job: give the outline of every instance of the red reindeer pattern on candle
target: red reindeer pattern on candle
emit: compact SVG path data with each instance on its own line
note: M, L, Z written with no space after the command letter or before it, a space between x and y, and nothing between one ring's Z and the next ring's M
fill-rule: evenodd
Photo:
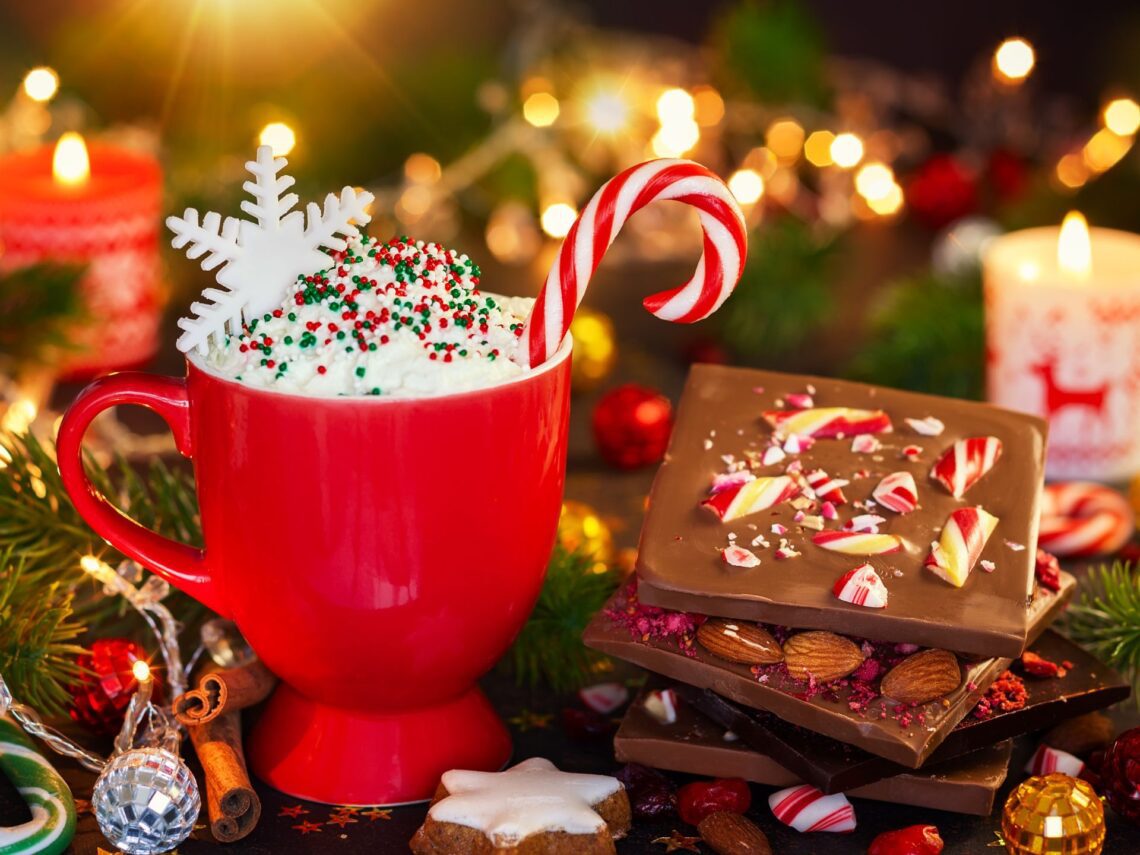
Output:
M162 177L158 163L151 157L100 144L89 149L90 175L86 180L69 185L53 179L51 146L0 157L0 270L6 271L44 260L86 264L87 270L80 285L89 319L70 335L78 350L65 356L60 371L77 377L145 363L156 352L163 297L159 274L158 231L160 220Z

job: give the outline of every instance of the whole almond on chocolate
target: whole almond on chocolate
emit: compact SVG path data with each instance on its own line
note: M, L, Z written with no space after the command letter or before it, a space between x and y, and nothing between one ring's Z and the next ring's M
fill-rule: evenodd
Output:
M775 664L783 660L784 655L779 644L772 635L755 624L728 619L712 618L704 623L697 631L697 641L708 651L719 658L736 663L755 665Z
M827 682L849 675L863 663L864 659L861 649L852 641L834 633L823 631L811 631L797 634L788 639L784 645L785 664L790 675L797 680L806 681L812 677L821 682Z
M957 657L949 651L938 649L927 649L911 655L892 668L881 681L880 690L884 696L902 703L923 703L942 697L960 686L962 681L961 668Z
M764 833L752 822L741 814L719 810L702 819L698 825L698 830L704 843L719 855L771 855L772 850Z
M1106 747L1115 738L1115 728L1113 722L1106 716L1100 713L1092 712L1062 722L1050 729L1042 738L1042 742L1052 748L1083 758L1095 751Z

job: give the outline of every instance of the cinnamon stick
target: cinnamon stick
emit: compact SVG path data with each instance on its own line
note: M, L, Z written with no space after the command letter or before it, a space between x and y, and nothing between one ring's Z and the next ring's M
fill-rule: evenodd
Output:
M257 825L261 812L261 802L251 784L243 755L239 712L235 709L213 717L209 721L187 728L205 774L207 810L211 832L218 842L227 843L237 841L250 834Z
M270 694L276 682L274 675L257 659L250 663L239 667L211 672L201 677L197 688L186 692L174 701L174 711L177 718L184 726L191 727L211 722L225 712L239 710L261 702Z

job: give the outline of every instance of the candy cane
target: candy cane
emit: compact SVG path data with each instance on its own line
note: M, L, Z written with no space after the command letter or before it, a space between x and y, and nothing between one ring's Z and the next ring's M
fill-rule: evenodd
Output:
M1025 767L1025 772L1032 775L1042 775L1057 772L1074 777L1080 777L1086 770L1085 763L1072 754L1040 744L1034 754Z
M1047 485L1042 496L1038 546L1059 556L1086 556L1116 552L1127 542L1134 530L1134 513L1127 500L1114 490L1097 484L1080 482Z
M60 775L43 756L15 722L5 717L0 717L0 770L16 787L30 809L32 819L19 825L0 828L0 855L56 855L66 849L74 836L76 825L76 813L71 791Z
M664 159L650 161L623 171L604 185L588 203L569 232L526 321L515 359L533 368L543 363L556 351L568 331L574 311L583 298L588 282L626 220L639 209L656 200L675 200L697 208L704 235L704 249L692 278L682 286L653 294L642 302L646 309L661 319L682 323L697 322L714 312L732 292L743 270L747 251L747 236L743 214L724 182L705 167L687 160Z
M825 795L814 787L805 784L781 790L769 796L769 805L775 817L781 822L800 832L850 832L856 828L856 819L853 807L843 793Z

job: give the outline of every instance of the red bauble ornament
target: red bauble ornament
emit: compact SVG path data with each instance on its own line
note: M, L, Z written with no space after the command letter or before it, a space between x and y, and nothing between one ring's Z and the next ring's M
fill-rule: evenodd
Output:
M671 402L656 390L628 383L605 394L595 407L593 415L593 429L598 450L604 459L614 466L630 469L657 463L664 457L672 427L673 415Z
M135 661L148 659L146 651L139 645L129 639L112 638L96 640L91 646L90 653L79 656L77 663L85 672L70 689L73 700L70 713L72 719L97 735L113 735L120 729L127 706L137 687L137 681L132 670ZM161 685L156 674L154 700L161 703L162 697Z
M938 229L975 211L977 207L978 197L976 179L970 171L952 156L942 154L931 157L907 182L905 194L907 205L916 218L931 228Z
M998 199L1002 201L1014 201L1022 197L1028 188L1028 168L1025 160L1008 149L995 149L990 155L986 170L988 181Z
M677 810L682 820L694 826L709 815L719 811L725 811L742 814L748 811L751 804L751 791L747 782L740 778L727 778L708 781L696 781L685 785L677 791Z
M1140 825L1140 728L1134 728L1121 734L1106 751L1099 771L1102 790L1105 799L1114 811L1129 822Z
M937 828L932 825L915 825L882 833L875 838L867 851L867 855L938 855L943 851L944 843Z

